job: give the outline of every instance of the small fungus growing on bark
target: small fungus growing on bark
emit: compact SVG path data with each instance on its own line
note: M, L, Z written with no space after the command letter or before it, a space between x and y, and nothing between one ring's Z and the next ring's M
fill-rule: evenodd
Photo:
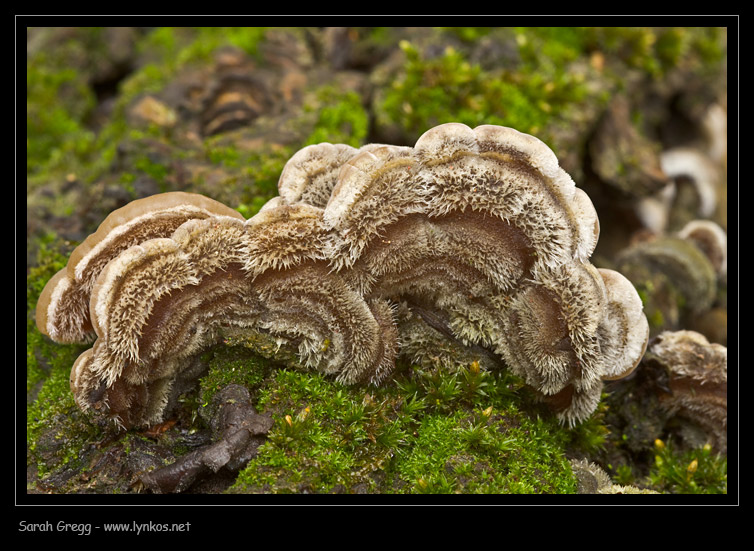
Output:
M709 259L718 275L725 276L727 272L727 236L724 230L720 226L713 222L708 220L693 220L684 226L678 233L679 237L694 242L697 246Z
M285 166L279 182L280 194L248 221L221 213L187 220L182 225L121 250L102 267L91 292L90 314L97 341L74 365L71 384L80 407L102 409L126 426L159 422L176 381L190 375L193 357L220 338L225 327L266 334L298 347L301 363L349 383L382 381L390 373L402 342L396 308L409 308L433 328L467 346L481 347L501 358L553 407L561 421L572 425L587 418L598 404L603 381L630 374L644 353L649 328L637 292L619 272L597 269L588 262L599 237L599 221L590 199L559 166L556 156L541 140L508 128L450 123L429 130L411 147L371 144L358 149L343 145L319 144L302 149Z
M668 378L668 391L660 396L660 404L668 413L685 421L689 425L685 428L685 436L690 436L692 429L702 434L700 444L709 443L724 454L727 450L727 347L710 342L702 335L693 331L665 331L653 340L649 351L652 359L667 370Z

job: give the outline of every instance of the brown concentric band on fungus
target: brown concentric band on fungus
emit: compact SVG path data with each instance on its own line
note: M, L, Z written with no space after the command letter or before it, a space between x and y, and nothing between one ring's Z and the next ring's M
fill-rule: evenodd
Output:
M72 252L66 267L55 275L48 283L40 296L36 310L36 320L39 330L59 342L90 342L94 336L89 314L89 298L94 282L107 263L129 247L149 239L168 236L184 222L191 219L203 219L216 215L231 216L244 219L239 213L220 203L200 195L181 192L171 192L136 200L111 213L94 232Z
M587 259L593 251L598 238L599 228L597 216L593 206L585 193L577 188L568 174L559 167L556 156L545 144L536 138L506 127L483 125L472 130L464 125L453 123L433 128L420 137L415 146L415 157L423 163L418 176L428 187L427 194L431 197L430 214L470 208L488 212L500 218L525 227L533 223L530 238L536 243L538 230L550 237L537 245L539 261L551 264L562 259L562 254L549 246L550 242L564 248L570 258Z
M218 215L208 219L188 221L164 238L146 241L117 255L101 273L91 304L98 339L93 352L83 355L74 372L77 401L85 407L107 407L127 425L153 422L162 414L173 380L190 371L191 357L229 328L269 335L287 346L296 346L302 364L337 376L342 382L380 381L389 374L401 339L399 327L418 328L404 306L401 325L396 326L393 304L407 304L459 342L493 351L556 407L560 420L570 424L583 420L596 408L603 379L624 376L636 365L646 345L646 322L636 290L618 273L595 269L588 261L599 235L599 222L590 200L560 167L553 152L538 139L501 127L447 124L426 132L413 148L372 144L359 149L329 144L311 146L294 155L280 177L280 193L247 222ZM406 339L415 354L422 335Z

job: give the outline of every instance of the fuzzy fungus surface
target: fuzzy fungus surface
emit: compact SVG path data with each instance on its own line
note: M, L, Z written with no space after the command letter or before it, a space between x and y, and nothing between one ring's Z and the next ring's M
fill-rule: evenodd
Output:
M161 208L116 217L101 228L89 249L111 242L142 224L125 246L110 247L106 262L89 263L76 272L78 263L52 282L37 310L40 329L57 341L96 333L95 345L81 356L72 369L71 387L82 410L96 409L126 428L160 421L180 382L192 378L197 354L221 340L227 330L263 335L297 351L301 364L349 383L378 383L389 377L398 355L422 339L429 327L467 346L480 347L499 358L547 401L563 423L574 424L586 419L598 405L603 380L624 377L634 369L646 349L648 327L637 292L619 272L597 269L588 262L599 237L598 216L589 198L559 166L556 156L541 140L509 128L448 123L429 130L411 147L372 144L359 148L329 144L309 145L291 158L280 176L279 194L248 221L226 208L187 195L185 206L194 210L168 229L155 230ZM76 307L46 298L74 276L84 281ZM411 324L400 313L414 312Z
M89 236L72 252L66 268L57 273L48 283L40 296L36 310L36 320L39 330L57 342L87 342L93 339L94 333L89 312L89 300L96 278L109 262L130 247L151 239L170 236L178 227L188 220L209 218L218 215L242 218L240 214L221 203L200 195L181 192L170 192L133 201L108 215L95 232Z
M660 405L670 414L681 418L700 430L702 443L710 443L719 451L727 453L727 347L715 343L711 343L702 335L693 331L665 331L652 341L648 356L666 369L668 374L667 391L660 396Z

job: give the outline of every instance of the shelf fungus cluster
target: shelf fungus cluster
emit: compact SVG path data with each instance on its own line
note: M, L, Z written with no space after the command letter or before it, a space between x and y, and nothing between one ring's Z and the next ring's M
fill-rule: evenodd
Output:
M304 148L290 159L280 177L279 194L248 221L222 205L198 196L171 193L144 199L111 214L98 231L74 252L68 267L50 282L37 307L39 328L55 340L85 340L93 332L97 341L72 367L71 385L80 408L101 410L126 427L158 422L178 381L188 377L195 356L231 331L265 335L282 345L295 347L300 363L349 383L378 383L388 376L403 348L411 343L416 320L464 345L483 349L497 357L543 396L564 423L574 424L588 417L599 401L603 380L621 378L633 370L644 353L649 328L637 292L620 273L595 268L588 262L600 234L597 215L590 200L559 166L553 151L536 138L499 126L470 127L452 123L428 130L412 148L372 144L360 148L322 143ZM412 324L402 324L398 310L415 312Z

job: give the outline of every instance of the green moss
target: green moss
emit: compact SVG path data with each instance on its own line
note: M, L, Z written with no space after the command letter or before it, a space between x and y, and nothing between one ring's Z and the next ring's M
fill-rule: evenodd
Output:
M31 185L48 183L72 172L86 185L102 176L115 158L118 145L127 139L136 140L143 136L169 140L171 128L154 125L135 135L125 121L126 110L139 95L160 92L185 65L204 61L218 48L229 45L238 47L251 55L256 55L258 45L266 34L266 28L178 28L166 27L153 30L138 41L136 47L149 61L132 73L121 83L111 116L106 125L95 133L87 127L87 120L95 105L95 94L86 74L67 67L66 56L81 57L86 54L78 51L96 42L98 33L94 28L89 34L82 32L60 54L38 52L27 61L27 173ZM169 171L166 167L154 161L141 159L138 168L162 185Z
M405 130L417 133L435 125L451 121L464 123L472 127L482 124L498 124L513 127L525 132L537 134L552 116L556 116L567 106L584 98L586 91L580 78L565 71L555 62L550 63L551 71L547 71L544 64L535 71L522 70L489 72L468 61L463 53L452 48L446 48L442 55L430 58L423 55L416 46L404 40L400 45L406 57L403 73L385 93L381 108L388 117L399 124ZM561 52L557 59L567 56Z
M187 406L202 413L216 391L233 382L249 387L261 410L273 416L275 424L258 455L240 474L231 492L375 492L425 493L462 492L572 492L574 483L564 453L570 435L554 422L536 419L518 409L527 399L521 381L505 372L491 373L481 370L476 362L451 372L400 365L395 381L380 387L345 387L322 375L279 368L244 347L230 345L208 352L209 373L201 379L198 394ZM68 385L70 366L84 347L64 347L45 341L48 351L36 349L48 366L38 397L28 408L29 461L36 462L41 476L66 466L79 469L86 466L72 464L82 458L81 448L102 436L75 407ZM46 279L65 264L65 255L43 247L39 265L28 282L30 312Z
M626 486L633 485L635 484L635 476L632 469L630 465L624 465L620 465L615 468L615 475L613 476L613 480L615 484Z
M193 37L188 44L173 54L173 58L177 60L178 65L207 59L218 49L225 46L234 46L253 56L257 54L259 44L264 38L268 29L264 27L198 27L193 29Z
M212 163L231 168L236 168L240 166L241 153L236 147L220 145L212 145L212 141L208 141L207 154L208 158Z
M215 393L229 384L239 384L253 390L259 386L266 376L271 368L270 362L242 347L218 347L210 352L209 367L208 374L200 379L199 390L199 401L202 408L209 405Z
M27 404L27 448L31 462L43 454L38 453L38 446L49 447L51 440L70 440L82 444L81 438L67 432L70 428L79 426L69 418L71 411L76 409L70 390L69 383L70 367L85 347L74 345L55 345L37 330L34 315L38 298L44 286L51 276L66 265L67 257L61 250L61 243L52 236L47 236L39 242L38 264L29 270L27 277L27 393L29 397ZM76 446L65 446L58 459L65 462L76 455ZM47 433L51 426L56 426L58 433L51 438ZM39 472L45 473L46 466L41 463L38 467ZM90 430L85 430L83 434L89 434Z
M155 63L147 63L131 74L121 83L117 104L118 111L122 111L123 107L129 104L138 96L142 94L155 93L161 91L173 75L175 70L168 69L163 65L159 65Z
M500 43L510 42L518 51L505 66L489 71L470 61L463 51L448 47L440 55L424 53L417 45L404 40L400 45L405 55L404 66L393 81L387 85L376 108L380 124L395 124L408 133L416 135L437 124L454 121L473 126L481 124L501 124L548 139L547 128L552 121L567 123L572 118L578 121L580 112L592 112L584 104L598 105L608 101L611 89L620 89L629 69L636 69L658 79L674 68L683 66L704 71L705 64L712 66L724 58L725 30L710 28L647 28L515 27L508 39L511 29L491 31L485 28L444 30L467 42L497 31ZM599 87L587 86L588 61L594 52L607 56L609 70L601 71Z
M27 405L27 451L29 455L29 461L36 461L38 470L42 474L50 468L67 464L70 460L78 457L81 447L95 440L100 431L94 426L89 424L79 413L70 390L70 367L78 355L83 351L83 347L67 346L60 346L53 357L49 358L50 368L34 401ZM48 450L55 448L55 453L50 457ZM51 460L51 465L45 462Z
M27 357L27 393L37 384L45 378L49 370L47 363L50 359L55 360L59 356L66 356L66 354L58 354L59 348L64 350L68 347L59 347L44 337L37 329L35 319L36 304L41 293L48 280L67 264L67 255L61 250L62 244L52 235L46 235L39 240L37 252L37 265L29 269L26 282L27 306L26 335Z
M441 27L442 31L456 36L463 41L466 42L472 43L489 34L493 28L491 27Z
M681 65L695 64L703 70L703 66L717 63L724 57L725 29L711 27L671 27L665 28L637 27L596 27L588 30L588 44L591 49L602 51L616 57L631 68L639 69L654 77L662 77L670 70Z
M174 76L177 72L188 65L207 62L217 49L227 46L237 47L253 57L257 55L259 45L264 39L268 30L266 27L158 27L146 34L137 45L137 50L150 61L141 67L122 84L121 95L122 101L129 103L139 94L159 92Z
M653 54L653 45L656 40L655 34L648 28L611 27L595 29L593 37L601 50L617 57L631 67L639 68L651 74L659 74L660 66L657 59Z
M538 419L519 381L503 373L492 374L462 366L452 374L407 367L382 388L346 388L323 376L276 368L237 346L214 351L209 374L202 380L194 408L202 408L219 388L234 381L247 386L276 421L268 441L238 479L233 492L273 491L490 492L570 492L575 488L563 451L569 446L598 451L604 444L606 429L599 414L574 431L565 431L553 422ZM406 63L383 97L379 109L406 130L417 133L442 122L501 124L536 134L555 117L565 117L575 104L603 99L588 90L571 64L594 52L604 53L623 64L659 76L682 63L719 61L724 54L724 29L643 29L517 28L512 31L519 58L515 66L489 71L470 61L465 52L449 48L431 57L409 42L401 43ZM151 30L137 46L148 62L122 82L111 121L96 135L85 127L95 96L83 73L64 68L51 53L42 52L27 61L27 172L31 181L48 182L55 171L75 173L87 183L109 168L119 143L170 137L168 128L128 129L124 111L141 94L159 92L185 65L206 60L219 46L233 45L254 56L267 30L258 28L165 28ZM83 347L54 345L35 329L32 317L36 300L46 280L66 263L61 245L49 240L41 244L39 266L28 271L27 368L29 461L36 461L42 474L78 459L82 445L98 440L98 432L75 407L67 384L70 367ZM245 188L238 210L249 217L277 192L277 179L286 160L302 145L324 141L361 145L368 137L369 115L359 94L329 86L314 92L301 120L303 143L276 146L262 152L239 149L230 135L208 138L202 152L216 166L233 172L227 179ZM654 473L656 483L670 491L696 491L703 487L725 488L727 465L702 450L698 456L663 456ZM142 172L162 184L168 176L169 160L138 156L119 181L128 189ZM451 31L466 44L494 31L485 28L460 28ZM384 29L374 29L371 38L376 41L391 35ZM689 466L696 459L698 467L689 474Z
M280 493L304 491L325 492L333 491L338 486L352 488L358 484L374 485L368 475L379 467L387 458L389 449L380 443L379 437L390 423L390 403L371 400L363 391L344 387L320 375L280 369L275 373L262 391L259 408L273 414L276 423L268 435L268 442L260 448L260 453L240 474L232 490L236 492L252 492L269 491Z
M147 156L144 156L137 159L134 164L134 167L138 170L146 174L156 181L158 184L163 185L166 177L170 173L170 168L160 163L154 161Z
M402 41L400 45L406 57L403 76L394 82L386 92L382 107L391 119L398 122L404 129L418 132L438 124L455 120L468 123L468 118L473 116L471 107L478 105L481 97L479 86L479 78L480 70L478 66L469 64L458 51L448 48L441 57L426 60L417 48L407 41Z
M369 116L362 103L361 97L354 91L341 92L332 86L324 86L316 92L318 105L309 105L305 109L309 111L314 110L318 113L318 119L312 132L303 145L307 145L325 142L336 143L343 143L356 147L360 147L366 139L369 128Z
M252 217L270 199L278 195L277 184L284 165L297 150L309 144L325 142L350 144L357 148L366 141L369 127L368 115L359 95L352 91L341 91L331 85L313 91L300 117L292 123L292 131L303 134L301 143L275 144L265 148L245 149L233 140L233 134L223 134L206 138L204 142L204 154L211 163L237 175L239 179L233 186L241 191L241 202L236 208L246 217ZM301 129L312 129L307 133L301 133Z
M709 445L683 452L676 451L671 441L666 443L658 440L655 444L655 460L649 475L652 487L658 491L672 493L690 493L723 494L727 493L727 456L713 453Z
M515 382L509 375L484 373L473 364L454 373L442 372L427 373L415 367L405 368L393 385L389 383L378 388L345 387L322 375L290 370L274 371L260 388L259 409L273 416L275 423L259 453L240 474L231 492L378 492L382 493L505 492L570 492L575 490L575 483L564 453L568 435L555 422L532 418L518 409L515 403L520 398L511 387Z
M139 51L146 55L156 58L156 63L164 65L167 69L174 71L188 64L207 61L218 48L228 46L235 46L250 55L256 55L258 51L258 45L264 38L269 28L264 27L158 27L148 33L138 46Z
M573 62L585 53L588 45L588 35L585 28L579 27L515 27L515 34L520 56L527 66L548 72L563 70L567 64ZM541 66L546 63L546 67Z
M706 27L698 29L691 43L689 49L699 56L703 63L709 65L714 65L723 60L726 54L727 36L727 29L719 27Z
M605 450L610 432L606 425L605 417L608 411L608 407L605 399L608 395L604 392L601 397L601 401L596 410L590 417L583 422L570 429L569 433L570 445L572 448L578 450L580 455L593 456Z
M87 129L83 122L95 104L94 94L85 81L74 69L56 67L54 61L41 53L27 60L27 116L26 121L27 143L27 176L38 175L48 170L66 167L70 161L70 157L86 156L92 152L95 139L94 133ZM65 102L60 99L68 98Z
M65 266L69 247L58 240L51 234L39 241L37 265L28 271L27 282L27 460L30 465L34 465L40 477L53 470L69 464L80 457L82 448L99 437L99 430L87 422L74 403L69 381L71 365L87 346L79 345L57 345L37 331L34 315L38 298L49 278Z
M666 70L675 66L682 58L688 47L687 35L683 29L675 28L669 28L658 34L654 47L654 51L662 68Z
M470 415L462 410L451 415L429 415L422 421L415 444L396 464L396 474L409 485L411 493L452 493L460 491L467 493L568 493L575 491L575 482L559 441L557 428L545 421L529 419L510 405L506 410L485 416L483 412Z
M227 135L222 134L217 136L209 137L204 140L204 150L201 154L212 163L227 171L229 179L221 182L217 185L231 185L239 194L240 202L236 207L246 218L253 216L271 198L277 196L277 184L284 165L290 157L296 151L296 147L279 145L261 150L247 150L234 144Z

